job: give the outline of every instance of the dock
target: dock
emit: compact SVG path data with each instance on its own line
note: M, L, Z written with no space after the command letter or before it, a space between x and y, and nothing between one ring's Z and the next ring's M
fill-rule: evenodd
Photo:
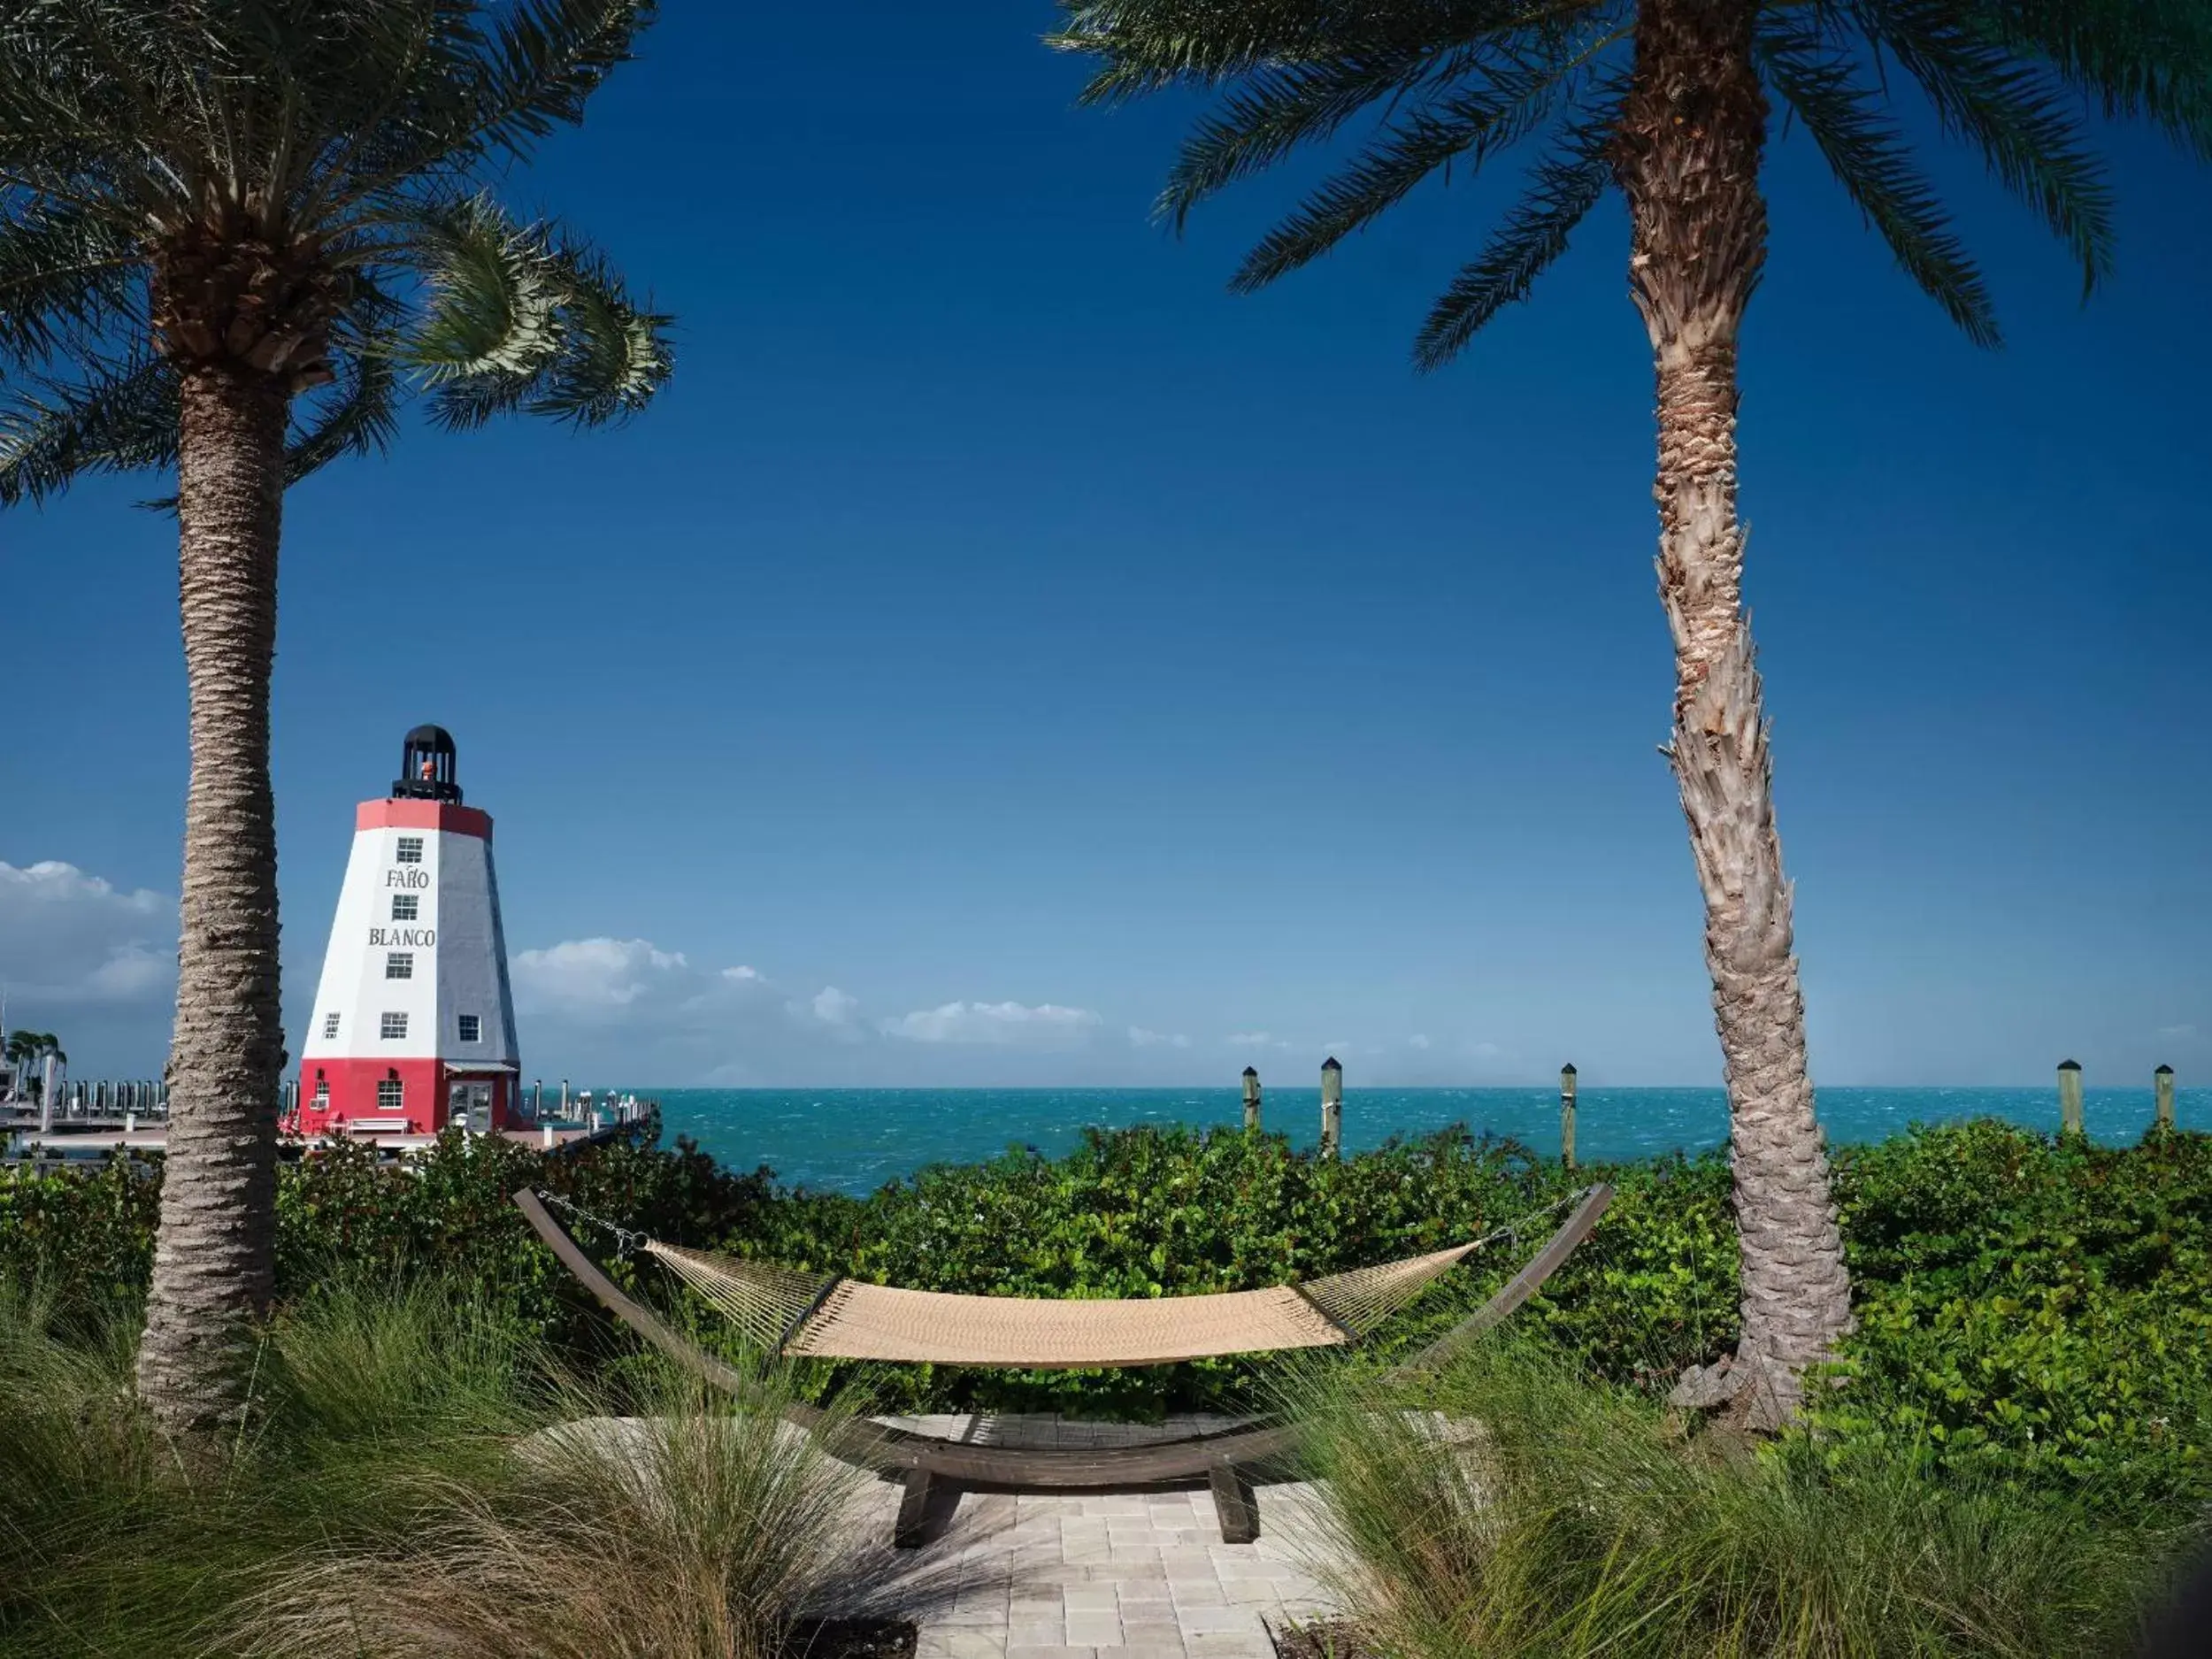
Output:
M29 1164L42 1171L75 1167L117 1156L136 1164L166 1151L167 1093L149 1085L143 1090L73 1090L50 1118L35 1102L0 1101L0 1168ZM488 1132L509 1143L554 1153L571 1153L643 1132L658 1122L658 1102L626 1095L568 1118L549 1116L526 1125ZM438 1135L365 1130L352 1133L281 1136L279 1144L280 1157L298 1158L342 1143L373 1148L380 1156L396 1161L421 1154L436 1144ZM108 1103L126 1097L145 1102L126 1109Z

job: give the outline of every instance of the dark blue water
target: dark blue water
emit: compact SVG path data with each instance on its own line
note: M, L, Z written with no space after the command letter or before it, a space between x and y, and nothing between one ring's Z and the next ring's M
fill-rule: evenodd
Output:
M726 1166L747 1170L765 1162L787 1182L860 1194L937 1161L975 1161L1024 1144L1052 1156L1070 1149L1085 1125L1229 1124L1240 1120L1240 1094L1230 1089L1107 1089L638 1090L661 1102L665 1136L689 1135ZM1514 1137L1548 1156L1559 1152L1558 1095L1548 1088L1347 1089L1343 1128L1350 1150L1457 1124ZM1725 1097L1718 1088L1585 1088L1578 1102L1578 1152L1586 1159L1625 1158L1713 1147L1726 1140ZM1990 1115L2050 1132L2059 1125L2055 1088L1823 1088L1817 1100L1831 1143L1879 1140L1916 1122L1940 1123ZM2113 1144L2135 1141L2154 1120L2153 1095L2146 1087L2087 1090L2085 1114L2093 1137ZM1263 1121L1308 1143L1318 1135L1318 1090L1269 1089ZM2212 1130L2212 1087L2177 1090L2177 1121L2182 1128Z

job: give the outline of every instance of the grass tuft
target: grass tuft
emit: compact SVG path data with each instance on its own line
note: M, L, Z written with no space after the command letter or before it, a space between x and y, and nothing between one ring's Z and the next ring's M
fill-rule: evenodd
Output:
M789 1379L763 1371L754 1409L741 1414L664 1373L626 1363L611 1382L583 1382L465 1283L426 1280L326 1282L272 1322L260 1359L255 1414L221 1467L175 1455L130 1393L136 1311L0 1286L0 1651L25 1659L99 1654L104 1659L190 1659L196 1655L429 1656L766 1659L818 1598L838 1561L857 1475L778 1417Z
M1478 1346L1416 1394L1309 1381L1295 1390L1316 1470L1329 1479L1322 1526L1343 1565L1326 1570L1367 1646L1394 1659L1608 1659L1695 1654L1726 1659L1886 1659L1889 1655L2047 1659L2127 1652L2180 1532L2154 1520L2122 1529L2051 1498L1929 1479L1906 1457L1832 1470L1803 1439L1755 1448L1697 1437L1647 1402L1587 1381L1552 1356L1509 1341Z
M864 1477L777 1416L789 1393L777 1376L765 1373L744 1411L695 1386L667 1384L647 1414L566 1421L518 1443L497 1479L429 1478L417 1486L414 1523L404 1535L367 1545L343 1540L302 1554L280 1582L248 1603L235 1636L239 1651L259 1659L345 1654L376 1659L606 1659L632 1655L666 1659L764 1659L778 1651L790 1625L828 1589L852 1538L853 1501Z

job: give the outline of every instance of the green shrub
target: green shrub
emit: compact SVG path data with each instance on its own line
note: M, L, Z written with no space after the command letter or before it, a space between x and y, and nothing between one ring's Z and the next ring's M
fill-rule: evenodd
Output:
M572 1156L453 1136L399 1171L348 1148L286 1168L280 1181L280 1287L289 1299L342 1278L435 1269L465 1274L503 1319L586 1365L631 1348L529 1233L507 1196L526 1182L563 1192L588 1210L674 1241L930 1290L1049 1297L1174 1295L1279 1284L1440 1247L1523 1219L1522 1233L1494 1244L1386 1326L1353 1363L1377 1366L1430 1339L1477 1304L1548 1233L1579 1181L1603 1177L1617 1194L1601 1226L1515 1321L1594 1376L1654 1392L1733 1346L1738 1326L1737 1252L1727 1159L1719 1152L1566 1173L1514 1144L1449 1132L1333 1162L1294 1149L1279 1135L1148 1127L1092 1134L1059 1160L1019 1148L980 1164L933 1166L863 1198L779 1187L769 1171L728 1173L692 1147L611 1145ZM1870 1446L1963 1478L2070 1493L2112 1508L2212 1502L2212 1137L2154 1134L2135 1148L2098 1148L1985 1122L1911 1133L1836 1154L1836 1187L1856 1291L1859 1328L1811 1415L1825 1455L1840 1461ZM1138 1371L1077 1372L887 1367L866 1379L888 1408L917 1410L1031 1409L1138 1417L1190 1409L1248 1409L1263 1403L1279 1368L1264 1356ZM111 1168L86 1177L0 1173L0 1277L127 1291L144 1283L158 1187ZM734 1352L733 1333L653 1266L611 1261L611 1270L708 1343ZM855 1370L816 1368L807 1386L841 1386Z
M2114 1149L2062 1143L1993 1122L1918 1133L1855 1151L1842 1163L1839 1194L1856 1286L1858 1326L1832 1388L1809 1415L1834 1463L1864 1455L1909 1455L1943 1471L2081 1494L2116 1512L2184 1509L2212 1502L2212 1138L2154 1134L2137 1148Z

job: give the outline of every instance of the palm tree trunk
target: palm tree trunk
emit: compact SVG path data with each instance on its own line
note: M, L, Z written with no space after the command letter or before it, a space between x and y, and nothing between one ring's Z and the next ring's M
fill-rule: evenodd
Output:
M269 767L269 721L288 396L283 381L240 366L194 365L182 367L180 444L180 596L189 702L191 765L182 878L179 987L168 1075L172 1099L160 1221L137 1376L140 1394L165 1427L190 1435L238 1421L245 1407L257 1328L273 1292L277 1103L283 1065L275 838Z
M1734 1195L1740 1240L1742 1332L1725 1395L1749 1395L1748 1419L1770 1426L1796 1409L1802 1368L1827 1354L1850 1325L1849 1286L1808 1067L1802 1001L1793 944L1791 888L1784 874L1773 811L1769 737L1750 629L1740 599L1745 536L1736 516L1736 354L1740 325L1763 264L1767 220L1757 180L1768 110L1752 58L1754 0L1645 0L1638 13L1634 67L1615 165L1632 214L1631 288L1655 351L1658 433L1659 588L1676 645L1677 680L1671 752L1706 910L1706 949L1730 1102Z

